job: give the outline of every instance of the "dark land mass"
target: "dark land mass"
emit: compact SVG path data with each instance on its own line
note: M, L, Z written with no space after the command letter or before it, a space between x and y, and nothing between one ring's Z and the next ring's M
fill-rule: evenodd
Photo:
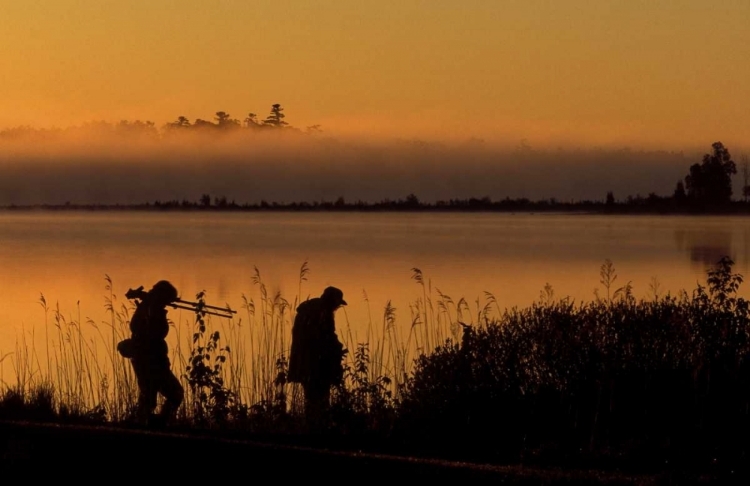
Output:
M137 204L81 204L71 203L57 204L7 205L0 208L11 211L30 210L149 211L208 211L246 212L267 211L290 212L397 212L401 211L418 212L507 212L552 213L625 214L690 215L750 215L750 202L742 200L721 204L700 204L687 201L679 201L672 197L662 197L651 194L647 197L629 197L625 202L599 201L579 201L563 202L553 199L532 201L528 199L506 199L494 201L488 198L453 199L431 203L421 201L412 194L403 199L374 202L345 202L342 197L335 201L291 202L292 203L262 201L258 203L247 203L239 204L224 197L212 199L205 194L200 202L193 202L186 200L156 201Z
M718 478L685 475L676 470L654 475L633 475L615 471L484 464L363 451L341 443L336 444L320 436L261 436L243 439L222 437L214 434L179 431L153 431L125 427L9 421L0 421L0 463L5 472L22 472L28 477L52 473L59 479L66 477L76 479L93 469L110 471L101 480L141 477L146 471L155 478L163 477L176 478L182 476L195 479L206 473L218 476L231 471L244 475L252 480L269 474L284 480L332 479L338 477L360 478L370 485L380 481L409 480L472 481L464 484L487 484L525 485L530 484L627 485L685 484L684 482L707 484Z

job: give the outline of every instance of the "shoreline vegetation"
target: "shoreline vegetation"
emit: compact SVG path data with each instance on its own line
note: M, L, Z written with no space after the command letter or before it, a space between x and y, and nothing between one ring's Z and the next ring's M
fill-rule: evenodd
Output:
M747 473L750 429L750 302L737 295L744 277L732 271L734 262L725 256L708 272L706 283L674 295L662 293L654 283L650 296L636 301L631 284L619 285L613 262L606 260L599 269L601 287L592 301L576 303L545 286L536 302L525 308L502 309L492 294L486 293L484 302L456 301L434 289L419 269L414 268L412 278L424 294L409 307L410 316L405 322L388 302L380 316L370 320L364 342L354 342L348 325L337 321L337 330L346 347L344 384L334 390L326 431L311 434L301 418L301 390L285 380L291 327L308 270L306 262L299 270L300 294L291 300L267 292L257 269L254 279L260 298L243 296L243 319L217 319L198 311L186 322L174 322L171 362L187 393L173 431L317 446L335 450L363 451L532 468L585 469L641 475L665 475L671 479L734 478ZM130 366L113 349L126 334L132 307L120 301L108 276L106 306L111 321L100 324L67 319L41 297L44 325L22 335L12 353L1 354L0 366L15 371L15 383L4 383L0 396L0 419L129 426L138 392ZM44 336L41 349L32 336Z
M732 176L737 173L736 165L726 147L720 142L712 143L712 153L705 154L701 164L693 163L683 181L679 179L672 196L660 196L652 192L647 197L631 195L619 202L611 190L603 200L579 200L561 201L554 198L533 201L527 198L521 198L493 200L489 197L461 199L438 200L434 202L421 201L414 192L398 200L385 199L375 202L359 200L352 202L341 196L334 200L304 201L290 203L264 200L253 203L237 203L235 199L203 193L196 202L185 199L158 200L136 204L83 204L67 201L62 204L3 205L0 209L11 210L93 210L226 211L272 211L383 212L394 211L447 212L549 212L615 214L712 214L717 215L750 214L750 162L744 157L743 166L744 181L741 200L732 199Z
M267 211L286 212L476 212L567 213L622 214L695 215L750 215L750 201L732 201L721 204L692 203L671 197L662 197L652 194L647 197L628 197L624 202L588 200L564 202L553 199L533 201L525 198L494 200L488 197L429 202L421 201L414 193L395 200L386 199L378 202L346 202L342 196L335 201L269 202L264 200L256 203L238 203L225 197L213 197L205 193L198 201L182 200L156 201L137 204L80 204L68 202L61 204L13 204L0 206L0 210L15 211L43 210L48 211L157 211L250 212Z

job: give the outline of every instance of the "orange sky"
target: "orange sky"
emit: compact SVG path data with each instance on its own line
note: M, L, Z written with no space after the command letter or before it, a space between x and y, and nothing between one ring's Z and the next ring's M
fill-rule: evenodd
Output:
M126 2L94 0L0 0L0 128L22 124L44 127L73 125L93 120L151 120L160 125L179 116L209 119L220 109L241 120L251 111L265 117L272 103L282 103L289 123L300 128L320 123L325 131L441 138L448 136L528 140L532 145L568 141L590 144L706 146L719 139L729 146L750 146L750 3L746 0L564 0L357 0L255 0L133 0Z

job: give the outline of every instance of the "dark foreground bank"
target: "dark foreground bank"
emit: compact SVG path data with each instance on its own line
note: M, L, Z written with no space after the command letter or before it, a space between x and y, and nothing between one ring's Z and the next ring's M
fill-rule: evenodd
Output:
M7 473L23 473L26 477L53 476L57 479L76 479L86 477L94 471L107 471L104 475L96 473L100 480L136 477L151 478L184 476L196 478L205 474L220 476L239 474L251 482L271 475L282 481L339 478L343 481L363 481L370 485L378 481L409 480L471 481L463 484L539 484L620 485L681 484L679 475L645 476L630 476L592 471L549 470L507 466L496 466L324 449L315 447L226 439L207 436L106 427L2 421L0 425L0 454L2 470ZM691 482L710 482L711 478L692 478Z

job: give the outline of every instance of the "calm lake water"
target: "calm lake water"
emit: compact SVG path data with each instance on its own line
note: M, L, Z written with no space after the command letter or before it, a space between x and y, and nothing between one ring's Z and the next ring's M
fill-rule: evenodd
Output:
M111 278L117 305L128 302L123 293L142 284L146 289L162 278L172 281L186 300L194 300L196 292L206 290L206 303L241 309L244 297L258 302L261 297L257 274L271 297L278 293L290 303L319 294L328 284L341 288L349 305L337 313L337 326L346 328L360 341L369 323L382 327L384 308L389 301L395 309L397 326L411 326L413 303L426 295L413 276L415 267L423 273L427 297L436 302L440 292L456 302L463 297L471 310L464 315L466 322L475 318L490 292L501 307L525 306L538 299L546 283L552 286L555 297L569 296L578 301L594 299L594 289L604 290L598 273L605 259L611 259L618 275L615 287L631 282L636 298L651 296L656 283L661 292L695 289L697 282L704 283L707 268L725 254L734 259L736 271L747 276L750 257L750 219L742 217L627 216L475 213L432 214L422 213L249 213L65 212L0 212L0 305L0 357L14 350L20 335L37 341L46 320L40 297L69 320L92 324L107 322L105 274ZM190 319L189 312L169 311L173 320ZM310 271L301 283L300 270L305 261ZM3 374L13 373L6 361ZM740 292L747 297L747 285Z

